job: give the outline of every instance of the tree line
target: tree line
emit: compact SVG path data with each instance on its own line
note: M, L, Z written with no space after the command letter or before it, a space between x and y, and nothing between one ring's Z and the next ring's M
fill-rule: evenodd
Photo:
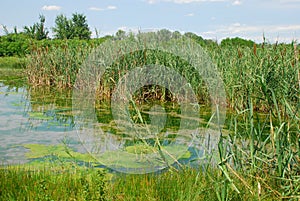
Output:
M90 40L92 33L88 25L86 16L82 14L74 13L71 18L67 18L66 16L62 14L57 16L55 20L55 26L51 28L53 33L53 40L49 36L49 29L45 25L46 20L44 15L39 15L39 21L30 26L24 26L23 31L19 32L15 26L14 29L11 33L4 24L2 25L5 33L3 36L0 36L0 57L7 56L24 56L37 46L48 46L52 44L59 45L60 41L53 41L55 40L76 40L72 43L78 44L81 43L77 40Z
M56 39L75 39L73 38L82 39L90 39L91 37L91 32L87 22L86 16L82 14L74 13L70 19L69 19L64 15L62 14L57 16L55 20L55 25L52 29L53 32ZM49 32L45 27L45 17L42 15L40 15L39 18L40 21L36 23L31 26L25 26L24 29L24 34L30 37L31 38L38 40L47 39L48 37Z
M39 41L44 41L39 43L43 46L47 46L55 42L49 37L49 29L45 27L46 20L44 15L39 15L39 21L30 26L24 26L22 32L18 32L17 27L14 28L13 32L9 32L6 26L2 25L4 29L5 35L0 36L0 56L24 56L30 53L33 44ZM91 40L91 38L92 33L88 24L85 14L73 13L71 17L69 18L62 14L57 16L55 20L55 26L50 28L53 33L53 40L77 40L76 44L80 40ZM253 41L239 38L234 38L232 39L228 38L223 40L220 45L222 46L231 45L235 45L253 47L254 43ZM191 38L201 45L205 46L209 45L218 46L217 42L209 39L205 39L198 35L194 33L190 32L185 32L184 36ZM167 37L178 38L183 34L177 31L172 32L166 29L162 29L157 32L163 37ZM124 30L119 30L112 36L105 36L105 38L109 37L113 37L117 40L121 39L127 34ZM96 34L98 39L98 31L96 29ZM93 40L98 40L96 39L92 39Z

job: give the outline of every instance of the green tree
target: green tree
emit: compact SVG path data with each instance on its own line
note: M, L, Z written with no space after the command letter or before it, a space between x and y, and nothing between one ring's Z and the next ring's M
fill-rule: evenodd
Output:
M183 35L186 37L190 38L194 40L201 45L205 45L205 41L202 37L197 35L197 34L191 32L187 32Z
M254 41L250 40L243 39L243 38L236 37L234 38L227 38L222 40L221 42L221 46L241 46L254 47L252 46L256 43Z
M62 15L58 15L55 20L55 27L53 27L53 30L55 38L60 39L68 39L72 38L72 21L68 19L67 19L65 15L61 14Z
M53 31L56 39L72 39L76 38L81 39L90 39L91 35L91 32L88 26L86 18L87 17L82 14L78 14L76 13L72 15L72 19L68 19L66 16L62 15L57 16L55 22L55 27L53 27Z
M90 39L91 35L91 32L87 23L86 16L82 15L84 14L78 14L76 13L72 15L72 22L73 36L74 38L85 39Z
M181 37L181 33L178 31L174 31L172 34L172 38L177 39Z
M45 16L41 15L39 16L40 22L34 24L34 25L27 27L29 26L25 26L24 29L24 33L30 37L34 39L39 40L46 39L48 36L49 32L45 27Z
M114 38L118 40L120 40L126 37L126 32L120 29L120 30L117 31Z

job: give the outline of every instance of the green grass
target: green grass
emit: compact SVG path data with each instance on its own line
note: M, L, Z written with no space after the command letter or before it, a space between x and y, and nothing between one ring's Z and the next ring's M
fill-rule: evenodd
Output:
M286 200L297 200L300 196L281 196L279 189L274 188L277 185L273 178L250 177L246 174L240 173L236 176L234 171L227 173L232 177L231 182L224 179L224 175L219 169L213 168L208 168L205 172L194 169L187 168L177 171L168 171L158 174L135 175L109 174L101 169L79 167L73 164L68 166L66 164L63 166L52 166L50 169L47 165L39 168L28 166L8 167L0 169L0 199L3 200L142 200L159 200L163 201L172 200L184 201L215 200L282 200L283 197ZM231 185L233 184L237 185L238 191Z
M0 82L1 82L8 86L13 87L21 87L27 84L27 79L28 78L24 77L24 73L25 75L24 69L16 69L0 68Z
M33 167L21 168L23 167L16 167L0 168L0 200L105 200L106 190L107 192L104 173L100 168L99 170L93 169L72 169L69 167L68 169L58 168L50 170L45 167L45 168L38 169Z
M0 69L6 68L7 69L24 69L26 66L27 62L27 58L13 57L0 57Z

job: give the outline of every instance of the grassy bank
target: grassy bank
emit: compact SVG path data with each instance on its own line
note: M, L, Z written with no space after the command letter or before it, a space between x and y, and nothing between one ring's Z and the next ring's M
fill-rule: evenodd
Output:
M26 66L27 62L27 58L13 57L0 57L0 69L24 69Z
M15 57L0 57L0 82L2 82L6 85L11 86L24 86L25 83L27 83L27 79L25 75L24 77L25 72L25 68L27 64L27 58Z
M77 170L70 167L66 170L62 168L56 168L51 170L44 168L37 169L37 168L8 167L7 169L0 168L0 200L73 200L104 200L107 191L105 181L103 170L85 169L82 168Z
M20 87L24 86L28 83L27 80L28 79L24 76L25 72L24 69L14 69L0 68L0 82L3 83L8 86L13 87Z
M100 170L93 169L64 171L52 171L16 168L5 169L0 169L0 196L1 200L79 200L77 201L86 200L191 200L217 200L221 193L214 186L223 186L222 181L217 180L221 178L216 171L204 174L191 169L183 170L179 172L168 172L157 175L140 175L136 176L130 175L114 175L114 179L110 181L106 181L105 174ZM243 200L247 198L253 200L258 200L259 195L243 194L239 195L230 189L227 193L231 194L231 200Z
M300 198L299 194L286 195L282 194L282 190L278 186L278 182L276 178L265 176L261 177L258 175L253 176L231 170L226 176L218 169L209 168L204 172L188 168L177 171L169 171L159 174L135 175L128 175L114 174L110 180L105 171L91 168L87 169L74 166L72 167L60 167L60 169L53 170L30 168L31 169L15 168L0 169L0 199L3 200L99 200L159 200L163 201L168 200L188 201L211 200L297 200ZM295 187L299 189L299 184L295 183ZM225 178L230 177L230 182Z

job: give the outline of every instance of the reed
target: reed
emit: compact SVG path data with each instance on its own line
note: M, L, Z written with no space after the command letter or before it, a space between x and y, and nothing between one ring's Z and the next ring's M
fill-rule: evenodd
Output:
M225 87L228 107L234 110L242 110L248 108L248 97L251 96L253 106L255 111L269 112L274 106L273 97L277 99L278 107L283 110L287 102L291 113L296 110L299 99L299 52L298 47L293 44L276 44L272 45L264 44L264 46L256 45L252 48L245 46L240 47L231 45L223 46L204 46L205 51L209 54L212 60L216 65ZM28 80L31 85L38 86L54 86L62 88L72 88L76 79L78 70L93 48L97 47L100 43L92 45L87 42L82 41L76 43L68 41L62 41L58 44L34 48L31 53L27 68ZM188 80L196 94L200 103L209 104L211 100L209 94L207 85L190 64L180 58L170 54L156 50L138 50L127 55L120 55L110 67L106 71L102 77L97 91L99 99L109 99L116 85L121 78L133 68L149 65L160 65L170 67L174 69ZM158 86L147 86L134 95L141 101L148 99L154 99L164 101L176 101L169 91Z
M50 45L45 45L33 44L32 49L26 69L29 83L34 86L49 86L61 88L72 88L75 82L78 71L82 64L86 59L90 52L93 47L97 45L100 41L91 44L87 41L79 40L60 40L59 42L55 41Z

